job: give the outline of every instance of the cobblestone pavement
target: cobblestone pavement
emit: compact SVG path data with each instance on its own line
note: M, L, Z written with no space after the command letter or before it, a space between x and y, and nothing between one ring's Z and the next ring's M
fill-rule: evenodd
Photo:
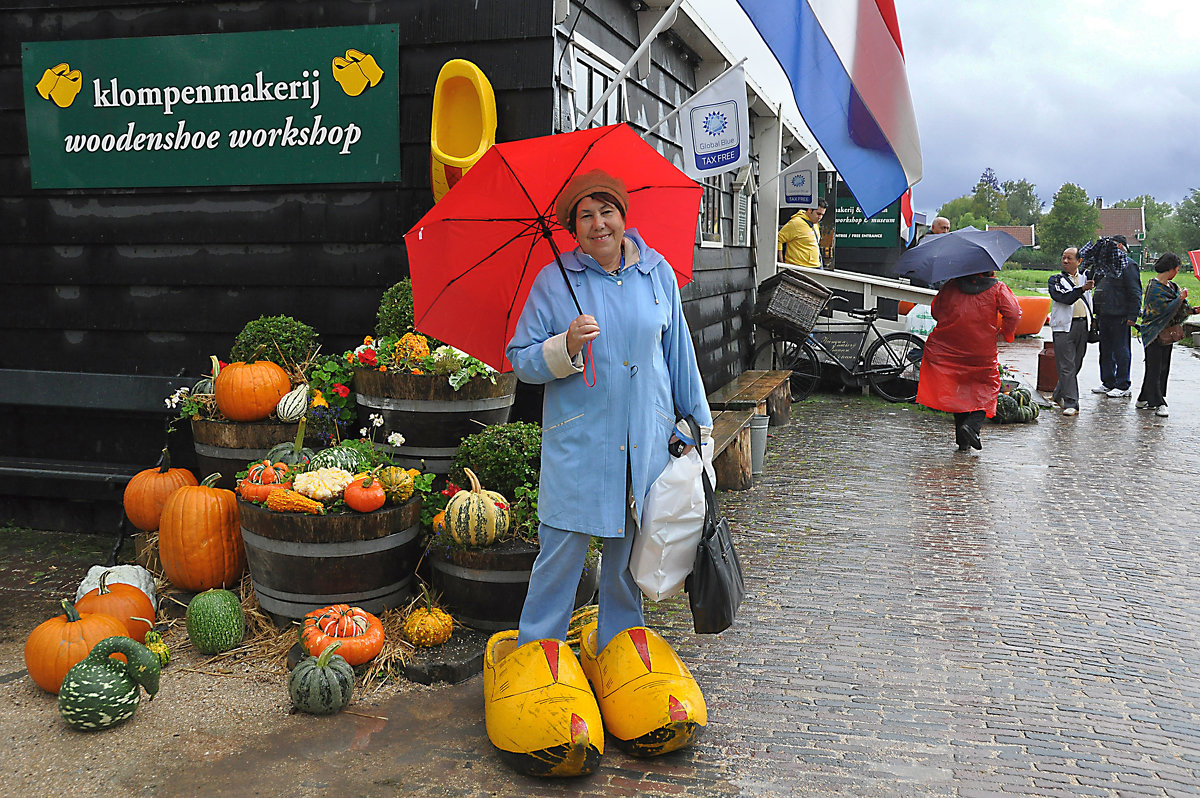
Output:
M686 603L678 598L650 608L649 616L692 666L709 699L709 728L694 749L653 760L633 760L610 748L597 775L567 782L531 781L506 771L487 743L482 720L480 676L461 685L424 688L379 708L388 721L342 714L296 730L250 739L240 755L215 763L169 763L172 784L203 785L190 795L614 796L1179 796L1200 794L1200 556L1190 486L1199 439L1200 360L1189 347L1175 347L1169 419L1087 392L1097 381L1094 351L1084 367L1082 413L1070 419L1047 409L1036 424L985 427L982 452L956 453L947 416L852 395L822 394L795 407L791 425L771 431L764 476L750 492L720 494L747 571L749 594L735 628L715 638L692 635ZM1034 377L1039 341L1006 346L1002 359ZM1141 381L1141 355L1135 341L1135 384Z

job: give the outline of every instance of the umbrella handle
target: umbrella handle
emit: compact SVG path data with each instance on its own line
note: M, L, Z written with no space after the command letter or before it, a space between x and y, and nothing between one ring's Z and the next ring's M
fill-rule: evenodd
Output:
M586 387L594 387L596 383L596 378L592 353L592 341L588 340L585 345L585 356L584 379ZM588 380L588 371L589 365L591 370L591 381Z

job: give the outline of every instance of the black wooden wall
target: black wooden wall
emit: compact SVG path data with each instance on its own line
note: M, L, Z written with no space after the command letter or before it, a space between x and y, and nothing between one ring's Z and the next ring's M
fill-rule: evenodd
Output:
M498 142L544 135L563 129L553 68L563 39L553 31L553 0L365 0L217 2L210 0L0 0L0 368L163 375L204 372L211 352L226 357L238 329L259 315L290 314L317 329L324 352L343 351L372 329L381 291L408 274L401 235L433 205L428 172L432 90L442 63L458 56L476 62L492 82L498 106ZM399 183L258 187L32 190L20 74L21 42L211 33L396 23L400 31L400 140L402 171ZM0 415L0 454L152 464L162 443L160 422L108 413L9 407ZM748 356L749 315L754 271L750 248L697 249L694 281L682 292L706 385L713 390L741 371ZM653 72L645 84L629 82L630 118L651 124L695 90L694 61L678 46L655 46ZM627 59L639 41L635 14L623 0L589 0L576 29L620 59ZM659 149L678 162L677 123L659 131ZM0 496L0 523L17 519L16 498ZM723 196L727 227L732 214L729 195ZM582 8L573 2L568 25Z

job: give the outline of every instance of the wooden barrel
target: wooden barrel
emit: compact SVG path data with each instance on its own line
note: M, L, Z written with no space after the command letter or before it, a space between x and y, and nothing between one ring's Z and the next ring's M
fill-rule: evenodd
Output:
M219 473L223 476L216 486L228 489L235 488L235 475L244 470L250 462L265 459L268 450L279 443L294 441L298 433L298 424L287 424L279 422L228 422L192 419L191 425L196 455L201 478L213 473Z
M449 472L462 438L479 430L484 426L506 423L511 413L517 382L513 373L497 375L495 385L486 379L474 378L457 391L451 388L445 376L405 374L360 370L355 372L354 385L360 426L373 429L370 415L382 416L384 423L376 438L377 446L403 467L413 467L444 476ZM385 445L386 436L397 431L406 439L401 447Z
M470 627L481 630L496 631L517 628L521 612L528 590L530 573L539 550L538 545L520 541L507 541L485 549L447 549L431 548L428 553L433 587L455 618ZM599 581L598 562L590 561L581 578L575 597L575 608L589 602L595 594Z
M276 619L299 619L309 612L336 603L351 604L375 613L404 604L412 591L414 570L420 553L418 540L421 508L419 495L402 505L385 507L370 513L323 515L273 512L239 498L242 534L254 589L262 608Z

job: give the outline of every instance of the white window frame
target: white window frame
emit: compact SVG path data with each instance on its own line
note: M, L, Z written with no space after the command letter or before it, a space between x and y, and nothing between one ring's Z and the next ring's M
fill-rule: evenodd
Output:
M722 174L703 177L700 181L705 190L702 198L699 216L701 247L714 248L724 247L721 214ZM711 218L712 209L715 209L715 218ZM709 228L715 224L715 230Z
M572 55L572 89L575 113L574 118L576 129L583 118L621 70L624 63L576 32L570 45L574 51ZM605 107L598 112L589 126L596 127L629 121L625 81L625 77L607 101ZM580 88L585 79L589 84L584 88Z

